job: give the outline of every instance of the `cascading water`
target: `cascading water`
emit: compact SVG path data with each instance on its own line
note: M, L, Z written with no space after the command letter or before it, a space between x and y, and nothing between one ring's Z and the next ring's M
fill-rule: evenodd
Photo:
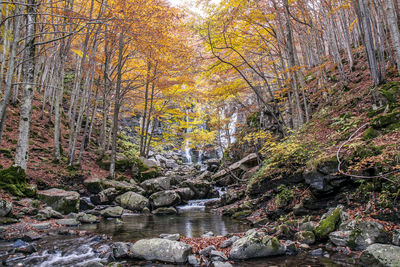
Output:
M236 108L232 115L227 126L228 131L223 131L222 134L220 130L220 139L221 141L222 149L218 149L217 153L221 159L223 156L223 150L225 150L229 145L230 144L235 142L236 140L236 135L235 137L236 131L236 126L238 118L238 112ZM220 112L221 121L225 119L225 109Z
M188 164L191 164L192 162L191 149L189 145L189 140L187 139L185 143L185 156ZM192 130L189 126L189 119L188 110L186 110L186 120L187 126L186 133L190 133Z

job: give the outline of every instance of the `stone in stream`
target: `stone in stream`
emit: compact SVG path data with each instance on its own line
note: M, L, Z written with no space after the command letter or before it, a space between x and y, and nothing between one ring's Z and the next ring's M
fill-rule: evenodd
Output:
M35 216L33 217L37 220L42 221L47 220L52 218L56 219L60 219L63 218L63 215L60 213L54 210L50 207L46 207L46 208L39 210L38 214Z
M97 194L104 190L102 183L100 178L92 177L90 177L86 179L85 178L84 182L83 182L88 191L93 194Z
M141 211L145 208L149 206L149 200L145 197L141 195L134 192L127 192L122 195L118 197L117 196L116 202L120 204L123 208L128 209L134 211Z
M196 199L202 199L207 198L209 194L211 191L212 187L210 183L206 181L202 180L193 179L189 179L180 184L182 185L181 186L190 188L194 193Z
M141 183L140 186L144 189L145 189L147 194L150 195L157 192L167 190L171 189L170 188L170 186L171 178L167 177L159 177L157 178L149 179Z
M130 253L131 257L141 259L149 260L154 261L154 260L171 263L186 263L190 254L192 254L192 247L186 244L181 242L158 238L154 238L150 239L143 239L136 242L130 249Z
M155 193L150 196L150 200L151 200L154 206L154 207L158 208L159 207L172 206L180 204L181 200L179 195L175 192L171 190L165 190L167 191L163 191Z
M201 263L199 259L194 255L192 254L193 255L189 255L188 258L188 263L191 265L196 267L201 265Z
M99 218L96 216L91 214L87 214L82 212L80 213L78 213L77 218L78 221L82 223L95 223L99 222Z
M391 245L381 244L373 244L368 246L366 250L361 254L360 259L362 263L366 266L379 266L396 267L400 267L400 247Z
M215 236L214 235L214 233L210 231L208 232L207 232L201 235L203 236L200 237L204 238L207 238Z
M45 230L50 228L51 227L50 223L40 223L36 224L31 224L31 227L37 230Z
M22 238L21 239L26 242L30 242L38 240L42 238L42 236L33 231L29 231L29 232L23 234Z
M232 248L230 252L230 259L235 260L244 260L254 258L265 257L285 254L286 250L286 246L280 243L278 239L270 237L254 231L246 235L233 243Z
M96 205L94 205L87 200L83 198L80 198L80 209L81 211L90 210L96 207L94 206Z
M1 199L0 202L0 217L4 217L10 214L13 208L13 206L11 202L7 202L6 200Z
M101 211L101 215L106 218L118 218L122 216L123 212L123 208L119 206L115 206L117 207L109 207Z
M228 262L214 261L213 261L210 266L211 267L232 267L232 264Z
M157 208L157 209L152 211L153 214L156 215L172 215L177 214L177 210L173 207L160 207L162 208Z
M66 191L61 189L53 188L51 189L37 192L37 196L39 200L40 200L55 210L65 214L72 212L78 212L79 210L80 194L74 191Z
M220 251L214 250L210 252L210 257L212 261L219 261L224 262L228 260L228 259L224 253Z
M56 223L61 226L65 226L70 227L77 226L81 223L80 222L74 219L59 219L61 220L57 220Z

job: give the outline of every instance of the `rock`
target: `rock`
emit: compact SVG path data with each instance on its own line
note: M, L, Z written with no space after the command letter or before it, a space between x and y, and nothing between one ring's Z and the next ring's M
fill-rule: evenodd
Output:
M196 256L192 254L193 255L189 255L188 258L188 263L191 265L197 267L195 266L200 266L201 264L200 260L199 259L198 260Z
M178 205L181 201L180 196L175 192L171 190L166 190L168 191L163 191L155 193L150 196L150 200L151 200L155 208L161 207Z
M0 224L2 225L11 224L18 223L19 221L18 219L7 217L0 217Z
M104 190L102 183L100 178L93 178L91 177L86 179L85 178L84 182L83 182L89 192L93 194L97 194Z
M335 208L330 209L328 212L323 215L319 223L315 229L314 228L314 233L317 239L319 240L323 240L327 238L328 238L329 233L333 232L334 231L338 228L340 221L340 215L343 208L344 207L340 205Z
M15 249L15 252L18 253L31 254L35 252L37 252L37 248L35 244L28 244L25 246L19 247Z
M50 207L46 207L46 208L39 210L38 214L34 217L35 219L40 221L47 220L52 218L56 219L60 219L63 218L63 215L60 213L54 210Z
M123 212L123 208L119 206L114 206L116 207L109 207L101 211L101 215L106 218L117 218L122 216Z
M189 179L191 180L187 180L180 184L184 187L187 187L191 189L195 194L195 198L198 199L202 199L207 197L210 192L212 188L211 184L208 182L203 180L199 180Z
M396 267L400 267L400 247L391 245L379 244L373 244L368 246L366 250L362 253L360 257L360 261L366 266L379 266Z
M207 238L215 236L213 235L215 234L211 231L210 231L208 232L207 232L201 235L203 236L200 237L204 238Z
M94 205L87 200L83 198L80 198L80 209L81 211L90 210L96 207L94 206L96 205Z
M71 212L79 212L79 203L80 197L79 193L72 191L66 191L61 189L53 188L51 189L42 191L38 191L37 194L38 199L45 203L51 207L55 210L60 212L64 214L67 214Z
M243 198L245 194L245 190L230 189L226 190L226 193L221 196L221 201L222 205L228 205L233 203Z
M211 245L213 246L209 246L201 250L200 250L199 254L205 256L205 257L209 257L211 252L212 251L216 250L215 246Z
M156 160L144 158L145 157L140 157L139 159L147 166L151 168L156 168L160 166L160 165Z
M221 248L226 248L230 247L233 243L240 239L241 238L237 236L233 236L223 242L220 247Z
M12 203L8 202L5 200L1 199L0 202L0 217L4 217L8 216L11 212L13 208L13 207Z
M132 192L127 192L117 198L116 202L121 204L122 207L133 211L142 211L144 208L149 206L149 200L145 197L139 194Z
M113 251L113 255L115 259L128 258L129 256L130 243L122 242L118 242L114 243L112 250Z
M167 239L173 241L178 241L180 238L180 234L160 234L160 238Z
M258 157L256 153L252 153L247 156L241 160L218 172L211 177L213 181L215 181L218 185L223 186L225 186L231 183L231 176L230 178L231 173L233 173L238 176L242 173L247 171L258 164Z
M286 246L286 254L289 255L293 255L297 254L297 247L295 242L288 240L288 242L287 240L285 244Z
M157 178L149 179L141 183L140 186L145 190L148 195L161 191L168 190L170 189L170 185L171 179L168 177L159 177Z
M210 171L206 170L197 177L198 180L205 180L209 181L211 179L212 173Z
M301 242L299 243L304 243L310 245L311 245L315 243L315 236L313 232L309 231L299 231L301 232L297 232L294 237L294 240Z
M108 188L104 190L103 190L99 193L90 197L91 202L96 205L100 205L109 204L118 196L119 192L114 188Z
M319 224L318 223L313 221L308 221L310 222L306 222L300 225L300 229L303 231L314 231L315 227Z
M155 215L172 215L177 214L177 210L173 207L162 207L157 209L151 212Z
M217 251L218 250L214 250L210 252L210 257L212 261L219 261L224 262L228 260L228 259L223 252Z
M132 257L141 259L150 260L156 260L164 262L175 263L186 263L190 254L192 254L192 247L186 244L181 242L158 238L154 238L150 239L143 239L136 242L130 249L130 253Z
M300 204L298 204L293 207L293 211L294 215L299 216L303 216L308 214L309 212Z
M285 254L286 246L281 244L278 239L267 236L262 236L260 233L254 232L241 238L232 244L232 248L230 252L230 258L233 260L244 260L254 258L265 257Z
M42 236L33 231L29 231L29 232L23 234L22 238L21 239L26 242L30 242L38 240L42 238Z
M144 189L143 189L135 184L123 181L119 181L106 179L101 181L103 186L105 189L110 188L114 188L121 194L129 191L137 193L142 195L145 193Z
M400 229L396 229L398 230L394 230L392 236L392 243L397 246L400 246Z
M331 242L338 246L347 246L352 248L361 250L366 248L370 245L374 243L385 243L389 241L389 237L385 231L383 225L379 223L371 221L356 221L354 220L340 226L339 231L336 231L329 234L329 238Z
M99 218L97 216L90 214L83 213L79 213L77 217L77 220L82 223L95 223L99 222Z
M229 262L213 261L210 266L213 267L232 267L232 263L231 265Z
M31 227L37 230L45 230L50 228L51 227L50 223L40 223L36 224L31 224Z
M182 200L186 201L190 200L195 199L195 194L190 188L186 187L184 188L180 188L173 190L178 193Z
M306 244L300 244L299 247L301 249L306 250L310 249L310 246Z
M71 227L76 226L78 226L80 224L79 221L78 221L74 219L59 219L61 220L57 220L56 222L58 225Z
M321 248L317 248L319 249L316 249L310 252L312 253L309 253L313 256L322 256L323 254L323 250Z
M94 260L87 262L80 266L85 267L102 267L106 266L100 261L98 260Z

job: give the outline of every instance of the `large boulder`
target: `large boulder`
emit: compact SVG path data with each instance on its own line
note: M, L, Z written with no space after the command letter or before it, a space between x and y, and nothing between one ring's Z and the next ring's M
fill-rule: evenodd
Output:
M160 163L153 159L147 159L143 157L138 158L143 162L143 164L151 168L156 168L160 166Z
M187 187L191 189L195 194L195 198L200 199L206 198L209 194L212 188L211 184L208 182L204 180L200 180L190 179L191 180L187 180L180 184L184 187Z
M373 244L368 246L366 250L360 255L360 260L364 266L375 266L396 267L400 267L400 247L391 245L379 244Z
M6 200L1 199L0 202L0 217L4 217L10 214L12 210L13 206L11 202L7 202Z
M329 238L331 242L338 246L348 246L352 248L361 250L366 248L370 245L374 243L385 243L389 241L389 236L385 231L383 225L379 223L371 221L356 221L354 220L347 223L341 225L338 231L333 232L329 234Z
M106 218L118 218L122 216L123 212L123 208L119 206L115 206L117 207L109 207L101 211L101 215Z
M340 205L335 208L331 208L328 212L323 215L318 225L315 227L314 232L315 236L318 240L322 240L327 239L329 234L337 229L338 229L340 222L340 216L342 212L344 206Z
M215 181L218 185L223 186L225 186L231 183L233 179L232 178L232 173L237 176L238 176L252 168L258 165L258 157L256 153L252 153L247 156L239 161L218 172L211 177L213 181Z
M40 200L55 210L60 212L66 214L73 212L78 212L79 210L80 198L80 194L74 191L66 191L61 189L53 188L51 189L37 192L37 196L39 200Z
M144 190L132 181L131 182L121 181L99 178L90 177L90 178L85 179L84 184L89 192L93 194L97 194L106 189L110 188L114 188L120 193L131 191L141 194L143 194Z
M123 208L135 211L142 211L144 208L149 206L149 200L145 197L139 194L132 192L127 192L122 195L118 197L116 201L120 204Z
M85 186L90 193L97 194L104 190L102 183L102 180L99 178L94 177L90 177L86 179L85 178L84 182L83 182Z
M171 263L179 264L186 263L189 255L192 253L192 247L184 243L176 241L172 241L167 239L157 238L150 239L143 239L136 242L130 249L130 255L135 258L149 260L154 261L154 260Z
M250 232L250 233L233 243L232 248L230 252L230 258L233 260L245 260L253 258L265 257L285 254L286 246L281 244L279 240L262 234L255 231Z
M174 191L170 190L165 190L167 191L163 191L155 193L150 196L150 200L151 200L154 206L154 207L158 208L159 207L172 206L180 204L181 200L179 194Z
M195 198L195 194L190 188L186 187L184 188L180 188L173 190L178 193L182 200L186 201L191 200Z
M170 189L170 184L171 178L167 177L157 177L159 178L155 178L147 180L141 183L140 185L146 192L149 195L153 194L153 193Z
M118 195L120 193L114 188L108 188L104 190L103 190L98 194L94 195L90 197L91 202L96 205L110 204Z

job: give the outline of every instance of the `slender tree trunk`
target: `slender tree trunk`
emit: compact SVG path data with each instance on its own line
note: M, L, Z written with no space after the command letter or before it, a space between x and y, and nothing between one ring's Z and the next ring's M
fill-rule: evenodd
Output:
M394 48L396 57L395 56L398 71L400 75L400 35L397 17L395 12L394 5L392 0L386 0L386 6L387 16L392 43Z

